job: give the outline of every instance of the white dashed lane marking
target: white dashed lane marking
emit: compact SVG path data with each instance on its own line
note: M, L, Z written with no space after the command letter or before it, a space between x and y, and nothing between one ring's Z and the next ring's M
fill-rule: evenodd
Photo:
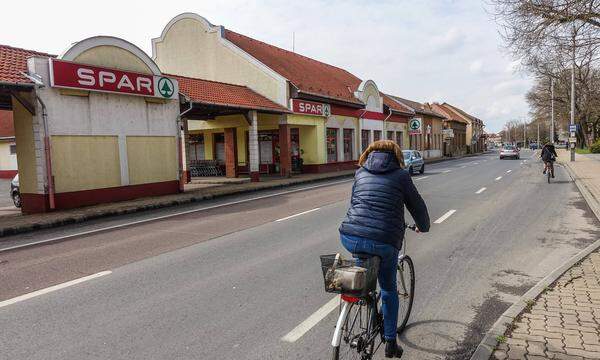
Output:
M486 190L486 187L483 187L477 191L476 194L480 194Z
M451 216L457 211L453 209L448 211L447 212L435 221L434 222L435 224L439 224L443 222Z
M299 213L286 217L276 220L274 221L279 222L294 218L299 216L313 212L318 210L321 208L317 208L313 209Z
M53 292L69 287L113 273L110 271L104 271L98 273L87 276L69 281L64 283L59 284L43 289L39 290L26 294L11 299L5 300L0 302L0 308L11 305L16 303L34 298L39 296Z
M495 178L495 181L498 181L502 179L502 176L498 176L500 177Z

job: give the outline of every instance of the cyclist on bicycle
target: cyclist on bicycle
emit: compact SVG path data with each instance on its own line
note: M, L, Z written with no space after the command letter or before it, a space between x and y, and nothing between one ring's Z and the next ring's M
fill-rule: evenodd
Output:
M405 231L404 204L409 211L416 223L418 230L422 232L429 231L430 221L426 205L414 185L408 172L404 167L403 155L400 148L395 142L388 140L381 140L373 143L364 151L359 160L360 167L355 174L350 207L339 229L343 246L352 254L369 254L381 257L378 279L381 289L382 309L384 321L385 354L387 358L400 357L403 351L396 341L399 303L397 289L397 264L399 251L402 247Z
M540 157L541 157L544 163L544 169L543 173L544 175L549 168L551 172L551 177L554 178L554 168L553 163L556 159L558 155L557 154L554 145L550 143L546 143L542 149Z

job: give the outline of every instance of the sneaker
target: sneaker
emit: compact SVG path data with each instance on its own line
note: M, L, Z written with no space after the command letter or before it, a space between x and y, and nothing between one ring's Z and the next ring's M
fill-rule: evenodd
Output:
M543 174L546 174L546 170L543 170Z
M554 173L553 175L552 173L551 178L555 178Z
M399 358L401 357L403 353L403 349L397 344L396 339L392 339L394 340L386 340L385 349L385 357L388 358Z

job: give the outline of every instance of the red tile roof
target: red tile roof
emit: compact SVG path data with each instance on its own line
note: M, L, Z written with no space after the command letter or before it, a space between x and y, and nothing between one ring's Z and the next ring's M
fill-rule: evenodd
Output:
M247 53L287 79L302 92L308 93L328 98L336 99L351 103L362 104L354 95L361 82L359 78L345 70L271 45L234 32L229 30L225 30L225 38Z
M467 121L453 111L443 105L442 105L435 103L431 103L433 104L429 104L432 110L436 112L441 114L449 120L467 124Z
M31 83L31 81L21 73L27 71L27 59L34 56L50 57L54 57L56 56L40 52L13 47L5 45L0 45L0 82L13 83Z
M466 120L470 122L473 122L482 123L482 121L474 116L471 115L467 113L463 110L453 105L444 102L442 105L448 108L456 113L462 117Z
M413 110L406 106L396 101L389 95L382 93L379 94L382 96L384 105L388 106L393 111L412 116L416 113Z
M427 115L442 118L445 116L434 111L426 104L411 100L403 98L396 96L390 96L390 97L399 102L413 109L418 114Z
M165 74L178 80L180 92L186 95L194 102L203 104L223 106L227 107L269 111L280 113L286 113L290 112L288 109L278 104L259 94L247 87L243 86L175 75Z

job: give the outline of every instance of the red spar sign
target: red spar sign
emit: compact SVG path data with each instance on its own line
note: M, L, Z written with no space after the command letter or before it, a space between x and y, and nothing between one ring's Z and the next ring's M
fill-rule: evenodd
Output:
M300 113L304 114L320 116L329 116L331 113L330 105L328 104L318 103L314 102L295 99L292 99L292 111L296 113Z
M177 80L165 77L118 70L76 63L62 60L50 59L50 78L51 86L54 87L116 93L141 96L174 99L178 97L178 85Z

